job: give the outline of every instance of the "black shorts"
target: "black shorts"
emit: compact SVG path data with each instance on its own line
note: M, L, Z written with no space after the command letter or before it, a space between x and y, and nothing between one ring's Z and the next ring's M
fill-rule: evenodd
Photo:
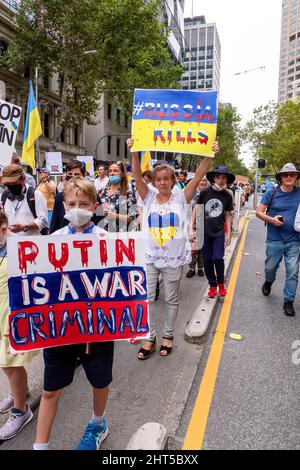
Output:
M87 378L93 388L103 388L109 385L112 380L112 372L114 343L112 342L89 343L89 353L86 354L87 345L85 344L63 346L44 349L43 353L45 366L44 375L44 390L49 391L55 391L65 387L72 383L77 362L79 357Z

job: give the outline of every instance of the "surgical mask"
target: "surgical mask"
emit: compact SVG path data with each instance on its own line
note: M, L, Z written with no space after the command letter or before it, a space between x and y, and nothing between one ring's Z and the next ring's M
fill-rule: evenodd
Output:
M79 208L75 208L66 212L65 216L64 217L68 220L75 226L80 227L88 223L91 219L93 215L94 214L90 211L83 209Z
M223 191L227 189L227 184L223 185L225 186L220 186L216 183L215 182L212 186L214 190L215 189L217 191Z
M22 194L23 186L22 184L18 184L14 185L6 185L11 194L16 197L20 196Z
M121 182L121 177L119 176L109 176L109 182L112 184L117 184Z

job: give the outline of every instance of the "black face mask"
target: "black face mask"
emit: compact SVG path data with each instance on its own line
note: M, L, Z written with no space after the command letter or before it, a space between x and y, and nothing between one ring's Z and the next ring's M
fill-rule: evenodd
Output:
M12 195L12 196L16 197L20 197L22 194L23 189L23 185L21 184L17 184L15 185L6 185L9 191Z

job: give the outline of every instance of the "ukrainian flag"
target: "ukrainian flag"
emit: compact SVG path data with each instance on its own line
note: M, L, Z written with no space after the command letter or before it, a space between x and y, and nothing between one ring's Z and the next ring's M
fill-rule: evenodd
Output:
M149 151L144 151L142 152L141 153L141 172L148 171L152 168L150 168L151 156L151 152Z
M37 138L43 134L42 130L41 123L34 94L32 85L32 81L30 81L28 104L27 107L26 120L24 136L22 152L22 161L29 165L33 170L35 167L35 162L34 143Z

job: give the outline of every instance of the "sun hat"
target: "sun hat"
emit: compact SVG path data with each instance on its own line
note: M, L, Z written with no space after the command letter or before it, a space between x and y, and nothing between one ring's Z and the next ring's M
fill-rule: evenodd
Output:
M207 173L206 176L207 180L212 184L214 184L214 179L217 174L223 174L227 176L228 184L229 185L233 184L236 178L234 174L230 173L230 172L227 167L223 166L219 166L214 170Z

